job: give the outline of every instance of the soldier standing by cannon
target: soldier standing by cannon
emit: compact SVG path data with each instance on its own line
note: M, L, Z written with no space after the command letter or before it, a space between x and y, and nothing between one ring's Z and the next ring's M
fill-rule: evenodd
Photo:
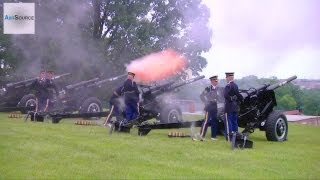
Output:
M54 80L54 71L47 71L46 76L46 81L48 85L47 85L49 89L49 104L48 109L51 110L53 108L54 104L54 93L56 98L59 98L59 92L58 88L55 83Z
M200 98L203 103L205 104L205 108L204 109L206 113L205 114L205 119L202 124L200 132L200 136L201 140L204 140L209 123L211 124L211 140L216 140L217 133L218 129L218 124L217 113L218 111L217 104L219 96L217 85L218 85L218 76L213 76L209 78L211 83L211 85L205 88L205 90L200 94ZM192 139L195 140L197 139Z
M48 111L49 103L49 84L46 78L46 73L45 71L41 71L38 78L31 84L31 90L35 91L36 101L36 112L44 112ZM43 117L42 119L39 121L43 121Z
M138 119L139 111L139 95L140 93L137 86L136 82L133 81L135 74L132 72L128 72L127 80L124 83L122 90L122 93L124 96L126 108L125 106L125 117L127 122L124 123L131 123L131 121L136 119L137 117Z
M243 98L240 94L238 89L238 85L234 82L234 73L232 72L225 72L226 76L227 84L224 91L225 105L225 111L226 115L225 122L225 133L227 141L230 141L232 134L238 132L238 114L239 110L238 101L242 101L242 97Z

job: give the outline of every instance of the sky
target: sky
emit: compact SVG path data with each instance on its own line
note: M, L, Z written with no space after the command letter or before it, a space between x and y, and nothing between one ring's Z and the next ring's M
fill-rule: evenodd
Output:
M299 79L320 79L320 1L316 0L216 0L203 0L203 3L209 7L211 15L208 25L212 30L213 34L211 40L212 46L210 50L204 54L208 62L207 67L203 70L203 74L209 77L216 74L224 78L224 72L234 71L236 79L249 75L255 75L259 77L270 77L275 76L279 78L287 78L293 75L297 75Z

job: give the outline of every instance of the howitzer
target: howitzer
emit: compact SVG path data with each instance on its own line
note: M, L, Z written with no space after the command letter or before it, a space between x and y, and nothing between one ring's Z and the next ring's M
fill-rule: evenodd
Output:
M292 81L298 77L293 75L292 77L274 84L272 85L266 84L256 89L252 88L248 90L242 91L240 93L243 98L243 100L240 104L239 118L238 123L239 127L244 128L243 133L254 132L255 128L266 131L267 140L272 141L282 141L286 140L287 135L288 131L288 126L286 116L280 111L273 110L277 104L274 90Z
M9 83L8 83L1 89L0 94L0 107L3 107L0 111L7 111L5 112L14 111L22 111L20 112L25 113L31 108L26 108L24 107L31 106L35 107L35 99L34 95L30 94L31 88L30 90L30 85L38 78L33 78L26 80L17 82ZM63 77L71 75L70 73L66 73L54 77L55 80Z
M255 127L261 130L266 131L267 140L272 141L282 141L286 140L287 135L288 131L288 126L286 116L282 112L273 109L277 104L276 102L274 90L292 81L297 78L297 76L293 76L287 79L271 85L270 84L266 84L258 88L251 88L247 90L241 90L240 93L244 101L240 102L240 107L238 125L244 129L242 133L246 134L254 132ZM167 123L163 124L159 123L151 124L147 124L140 126L138 126L140 135L144 135L148 134L151 129L164 129L186 127L190 126L190 122L180 122L176 123ZM223 129L224 116L223 111L218 115L219 121L219 129ZM198 126L202 124L203 120L195 121L195 126Z
M160 86L153 86L147 87L143 86L144 89L141 89L142 95L144 98L140 104L140 115L135 121L139 123L139 124L150 119L154 118L158 119L162 123L173 123L182 121L181 111L179 107L173 103L161 101L157 97L161 95L172 91L182 86L186 85L204 78L204 76L200 76L198 77L177 83L173 82L170 82ZM56 119L59 119L59 121L64 118L95 117L102 117L98 114L93 113L91 114L86 114L81 112L77 114L70 113L68 114L51 114L50 116ZM107 114L102 113L106 116Z
M60 92L60 98L63 102L64 108L67 111L75 111L79 110L81 112L79 113L92 112L98 112L102 111L102 102L100 101L101 97L98 93L100 89L98 88L104 87L101 85L104 85L120 79L126 75L120 75L113 77L104 79L98 78L94 78L89 80L83 81L73 84L68 85L61 91Z
M182 113L180 108L177 104L172 101L167 101L166 98L163 98L162 95L172 92L178 88L194 82L204 78L204 76L200 76L191 79L179 82L169 82L162 85L158 85L154 86L140 88L142 93L142 100L140 103L140 114L137 120L141 123L147 120L154 118L158 119L162 123L173 123L182 122Z

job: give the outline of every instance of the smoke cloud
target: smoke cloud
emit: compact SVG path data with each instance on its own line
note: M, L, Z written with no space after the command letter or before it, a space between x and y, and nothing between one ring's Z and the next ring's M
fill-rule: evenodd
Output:
M35 35L14 35L12 39L13 45L21 51L22 55L20 66L16 72L18 75L23 74L27 76L34 76L42 69L55 69L59 73L72 72L75 78L81 79L84 77L96 76L93 72L108 72L106 62L105 66L101 66L102 62L105 61L97 43L90 36L90 31L87 29L92 21L90 18L90 14L92 10L87 1L83 0L78 1L74 0L67 1L61 0L54 0L50 1L36 1L36 6Z
M168 49L163 51L151 54L138 59L132 61L127 67L127 71L132 72L136 74L136 80L140 82L149 82L159 80L163 80L161 79L167 78L182 70L186 65L186 59L181 55L175 51L171 49Z

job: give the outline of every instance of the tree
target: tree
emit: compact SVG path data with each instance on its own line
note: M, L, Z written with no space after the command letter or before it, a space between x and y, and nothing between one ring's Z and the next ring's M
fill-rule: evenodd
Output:
M206 60L201 55L201 53L210 49L211 45L210 41L211 33L206 25L209 17L209 10L205 5L201 4L201 0L183 0L179 1L171 0L115 0L92 0L94 11L93 20L93 36L98 39L103 39L107 48L107 54L113 66L121 65L131 60L153 52L162 50L166 48L173 48L183 53L189 61L190 67L195 75L204 68L206 64Z
M12 36L11 39L15 48L23 53L23 59L19 60L20 66L15 71L21 74L27 72L34 75L41 68L55 69L62 72L73 72L75 76L80 78L123 73L125 69L125 65L132 60L147 54L169 48L173 48L182 53L186 56L189 62L190 67L195 75L206 66L206 60L201 56L202 52L208 51L211 47L211 32L206 25L209 18L209 10L205 5L201 4L201 0L183 0L179 1L171 0L70 0L67 1L61 0L44 1L36 0L36 34L24 36ZM27 0L23 0L20 2L30 2Z
M281 98L278 100L278 108L285 110L289 110L296 109L297 105L297 104L294 98L288 94L285 95Z

